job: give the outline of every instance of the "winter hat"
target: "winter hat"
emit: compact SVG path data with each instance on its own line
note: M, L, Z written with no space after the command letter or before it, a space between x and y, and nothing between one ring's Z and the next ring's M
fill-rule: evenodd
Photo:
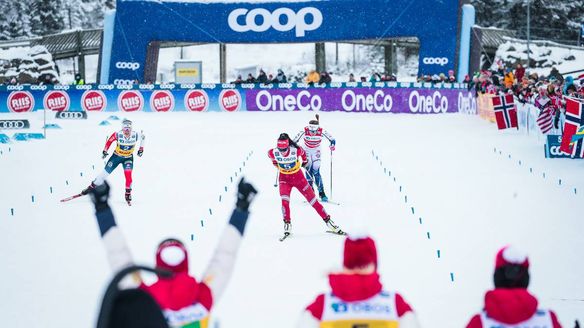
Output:
M512 246L506 246L498 251L496 258L495 269L499 268L505 265L518 265L529 269L529 262L528 258L526 254L520 250Z
M353 235L355 236L348 236L345 241L344 248L343 266L348 269L353 269L368 266L366 265L373 263L377 269L377 252L374 240L368 236L361 235L361 236Z
M188 272L188 254L186 249L183 243L176 239L169 238L163 241L159 244L156 255L156 265L157 269L162 269L170 271L175 273L184 272Z
M289 146L289 140L285 139L279 139L277 143L277 148L280 149L287 149Z
M504 246L497 254L495 262L494 283L496 288L527 288L529 284L529 260L526 254L522 251L512 246Z

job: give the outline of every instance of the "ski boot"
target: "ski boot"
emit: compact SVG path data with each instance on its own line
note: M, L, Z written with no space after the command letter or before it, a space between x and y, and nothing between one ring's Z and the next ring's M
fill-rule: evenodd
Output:
M291 234L291 222L287 221L284 221L284 235L288 235Z
M128 189L127 187L125 194L125 199L129 206L131 206L132 197L131 196L131 189Z
M92 182L89 186L81 191L81 195L86 195L90 193L91 191L92 190L97 186Z
M319 191L319 196L322 202L328 202L328 198L325 193L324 191Z
M284 221L284 232L283 236L279 238L279 241L283 241L291 235L291 222L289 221Z
M325 221L327 228L329 228L328 232L341 235L345 235L346 233L341 230L338 225L336 225L329 215L329 216L326 217L324 221Z

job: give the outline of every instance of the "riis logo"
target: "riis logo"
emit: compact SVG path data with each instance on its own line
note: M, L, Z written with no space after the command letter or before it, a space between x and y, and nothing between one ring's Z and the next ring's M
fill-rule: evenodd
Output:
M140 64L136 62L116 62L115 67L119 69L126 69L134 71L140 68Z
M170 91L166 90L157 90L152 93L150 99L150 107L152 111L159 112L168 112L173 110L175 103L174 97Z
M239 8L232 11L228 17L228 23L230 28L237 32L264 32L272 28L281 32L286 32L294 29L296 37L304 37L306 32L316 30L322 25L323 19L323 15L317 8L311 7L306 7L301 9L296 13L291 8L279 8L271 12L263 8L258 8L250 10L243 8ZM239 18L244 16L244 20ZM306 19L310 16L310 20ZM258 17L260 18L258 23Z
M34 108L34 98L30 92L26 91L14 91L9 94L7 101L7 106L11 112L19 113L32 111Z
M204 90L190 90L185 94L184 101L185 107L190 111L199 112L203 112L207 110L209 105L209 98L207 94Z
M81 100L81 105L84 111L102 111L106 108L107 104L107 99L105 95L102 91L98 90L88 90L83 93Z
M48 110L55 111L67 111L70 106L70 99L67 93L63 91L57 90L53 90L46 93L43 100L44 108Z
M118 107L123 111L127 112L142 111L144 104L144 100L142 95L140 91L134 90L125 90L120 93L118 97Z
M241 95L237 89L229 89L223 90L220 94L219 99L220 107L224 110L228 112L233 112L239 109L242 102Z

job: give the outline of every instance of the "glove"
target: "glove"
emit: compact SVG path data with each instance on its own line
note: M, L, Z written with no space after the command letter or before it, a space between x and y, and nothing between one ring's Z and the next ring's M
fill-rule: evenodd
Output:
M104 159L108 156L108 152L105 150L103 150L102 153L102 159Z
M108 200L109 196L110 187L108 183L104 182L102 185L98 185L94 188L90 190L90 197L95 206L96 212L102 211L103 210L109 208Z
M335 151L336 148L335 145L330 145L329 148L331 151Z
M236 206L239 210L243 211L247 211L253 199L257 193L257 191L254 186L249 183L245 182L243 177L238 184L238 189Z
M143 153L143 149L142 147L140 148L139 149L137 153L138 156L141 157L142 157Z

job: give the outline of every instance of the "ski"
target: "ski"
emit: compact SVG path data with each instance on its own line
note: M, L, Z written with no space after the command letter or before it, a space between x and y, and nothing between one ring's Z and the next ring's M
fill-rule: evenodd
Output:
M341 230L338 231L338 232L330 230L328 230L325 232L337 235L347 235L347 233Z
M340 206L342 204L332 201L328 200L326 201L318 200L322 203L324 203L334 205ZM302 201L306 204L310 204L306 201Z
M77 194L60 200L60 202L67 202L80 197L84 196L84 195L80 193L81 194Z
M282 242L286 239L291 236L291 233L289 232L285 232L283 236L280 238L279 239L280 242Z

